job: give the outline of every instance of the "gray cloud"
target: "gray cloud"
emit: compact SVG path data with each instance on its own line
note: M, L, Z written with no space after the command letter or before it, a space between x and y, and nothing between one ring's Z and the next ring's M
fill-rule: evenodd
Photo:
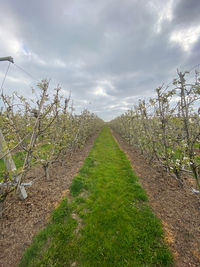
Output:
M116 0L104 0L100 1L84 0L78 1L66 0L52 1L54 0L30 1L0 0L2 13L0 19L0 49L2 56L9 55L13 56L16 63L37 79L52 78L52 86L59 84L63 87L63 94L67 94L71 90L77 112L86 107L95 112L101 117L108 120L120 114L130 107L141 97L148 97L154 94L154 89L164 82L169 82L176 74L176 67L189 68L198 63L200 43L199 34L200 21L198 11L200 7L199 1L193 1L180 0L175 2L170 0L166 1L158 0L147 1L127 0L122 1ZM10 69L9 74L6 80L5 87L8 93L16 90L28 97L31 91L30 87L37 82L14 65ZM7 63L0 63L0 82L3 78ZM180 43L186 33L188 42Z
M196 0L189 0L191 1L185 0L183 0L179 2L179 4L175 7L174 12L175 19L174 17L174 23L176 23L176 26L183 27L187 26L186 27L195 25L200 23L200 18L199 14L200 6L200 1Z

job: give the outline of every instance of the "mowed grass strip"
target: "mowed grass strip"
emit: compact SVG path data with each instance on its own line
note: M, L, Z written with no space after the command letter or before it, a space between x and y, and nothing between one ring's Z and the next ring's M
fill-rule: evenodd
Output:
M94 145L77 176L74 179L70 189L74 200L70 204L67 199L63 200L58 208L54 210L50 221L47 227L36 236L32 244L26 251L19 266L89 266L93 267L100 266L168 266L172 265L173 261L171 254L166 245L163 238L163 233L160 221L154 215L148 203L146 194L139 184L136 176L133 172L129 161L113 138L108 127L105 127L96 140Z

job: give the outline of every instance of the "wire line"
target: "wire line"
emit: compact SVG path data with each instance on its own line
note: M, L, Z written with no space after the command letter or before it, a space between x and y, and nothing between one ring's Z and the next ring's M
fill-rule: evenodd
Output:
M10 66L11 62L9 62L8 65L7 70L6 70L4 78L2 82L0 90L2 96L3 92L3 89L4 83L6 79Z
M24 69L20 66L15 63L14 64L15 66L25 73L33 79L38 82L40 80L37 79L31 74Z

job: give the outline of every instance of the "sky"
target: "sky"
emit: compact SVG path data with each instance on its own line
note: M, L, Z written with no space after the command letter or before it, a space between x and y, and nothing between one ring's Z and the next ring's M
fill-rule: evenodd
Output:
M200 63L200 0L194 0L80 0L0 0L1 11L0 22L0 57L13 56L15 64L11 64L3 87L4 92L11 96L13 90L26 97L30 97L32 87L36 87L37 82L43 79L50 79L50 85L52 89L59 84L62 88L61 93L64 97L71 95L77 113L86 108L106 121L110 120L123 113L137 103L138 99L148 98L154 95L155 88L175 78L177 69L185 71ZM8 66L8 62L0 62L0 86L3 80Z

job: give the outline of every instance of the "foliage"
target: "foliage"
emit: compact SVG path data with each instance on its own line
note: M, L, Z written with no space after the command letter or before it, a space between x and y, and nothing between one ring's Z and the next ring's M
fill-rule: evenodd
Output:
M55 161L61 161L64 165L67 155L72 155L76 150L84 145L88 137L102 127L103 121L93 114L84 109L80 115L75 115L73 106L70 102L70 98L63 99L63 98L60 94L61 88L59 87L55 88L52 94L49 88L49 83L46 79L38 83L38 87L37 90L40 90L40 96L35 96L33 93L33 97L30 101L15 93L11 96L1 95L6 109L2 109L0 115L0 127L2 130L7 143L8 147L14 156L14 160L17 166L17 173L10 175L17 176L17 182L11 184L11 187L19 188L19 186L23 183L27 173L32 166L39 164L43 166L45 176L48 181L49 179L49 168ZM2 175L0 179L3 185L2 188L8 188L7 177ZM3 162L1 160L0 165L0 174L5 168ZM17 155L21 155L20 163ZM5 157L1 154L1 158Z
M135 146L152 161L155 160L159 162L169 172L174 173L180 184L182 184L182 172L191 172L196 180L197 186L200 189L200 157L196 152L196 147L199 147L200 141L200 109L198 109L200 97L200 81L199 74L196 70L194 77L194 81L190 82L186 82L186 76L190 73L186 72L184 73L178 72L178 78L173 81L172 87L167 86L163 86L156 89L157 97L149 99L149 101L140 100L138 104L134 106L133 110L130 110L119 117L111 121L110 125L126 139L130 144ZM188 80L192 80L190 76Z

